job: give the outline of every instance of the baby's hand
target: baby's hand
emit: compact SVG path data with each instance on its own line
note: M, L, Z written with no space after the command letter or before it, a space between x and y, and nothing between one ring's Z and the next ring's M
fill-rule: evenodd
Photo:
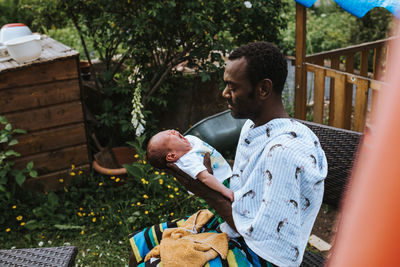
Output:
M232 202L234 201L234 192L231 190L227 188L224 192L223 195L226 197Z

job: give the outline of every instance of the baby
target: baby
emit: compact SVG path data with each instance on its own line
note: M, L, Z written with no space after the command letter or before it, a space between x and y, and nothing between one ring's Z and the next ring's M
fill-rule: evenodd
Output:
M233 191L223 185L222 181L232 176L231 168L219 152L209 145L198 138L190 135L184 136L177 131L173 130L167 130L158 133L151 138L147 147L147 157L151 165L157 168L162 169L167 168L167 163L174 163L183 171L195 179L198 179L212 189L219 192L233 202L234 196ZM213 170L214 175L209 173L203 163L204 156L207 152L210 153L211 166Z

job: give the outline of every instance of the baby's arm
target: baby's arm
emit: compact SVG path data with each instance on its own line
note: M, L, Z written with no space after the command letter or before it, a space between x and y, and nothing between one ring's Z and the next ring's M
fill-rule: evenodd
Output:
M234 198L234 194L233 191L226 187L216 179L216 177L211 174L206 170L205 170L201 172L195 177L212 189L219 192L233 202Z

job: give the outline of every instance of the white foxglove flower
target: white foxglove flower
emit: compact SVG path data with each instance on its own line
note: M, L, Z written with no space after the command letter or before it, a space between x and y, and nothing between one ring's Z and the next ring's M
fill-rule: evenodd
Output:
M142 110L143 106L141 103L141 83L139 82L136 87L134 93L132 101L132 111L131 113L132 117L131 122L135 131L136 136L141 136L145 130L144 126L146 125L146 121L144 119L144 115L142 114Z
M252 7L252 3L249 1L245 1L244 4L246 8L251 8Z

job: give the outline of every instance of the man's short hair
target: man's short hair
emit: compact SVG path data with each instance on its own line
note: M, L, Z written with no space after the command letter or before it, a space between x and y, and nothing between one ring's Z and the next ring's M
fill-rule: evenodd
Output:
M154 167L160 169L167 169L167 165L166 156L167 154L165 149L161 147L157 147L152 144L151 139L150 139L147 146L147 158L150 164Z
M267 42L254 42L240 47L234 50L230 55L228 59L231 60L239 59L243 57L247 60L247 76L253 87L257 86L257 83L266 78L270 79L273 84L273 89L276 93L281 94L284 88L285 81L287 76L287 64L285 58L277 47L271 43Z

